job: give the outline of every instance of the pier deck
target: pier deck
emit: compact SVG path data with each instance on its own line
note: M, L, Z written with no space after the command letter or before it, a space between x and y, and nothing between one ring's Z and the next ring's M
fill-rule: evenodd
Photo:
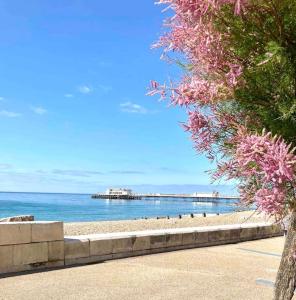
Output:
M157 194L143 194L121 195L115 195L101 194L100 193L92 195L92 198L99 199L118 199L133 200L137 200L145 198L169 198L190 199L195 200L192 202L218 202L224 200L239 200L239 196L232 196L220 195L216 196L211 194Z
M228 200L235 199L239 199L239 197L237 196L228 196L224 195L214 196L210 194L199 194L195 195L191 194L137 194L137 196L139 196L143 198L181 198L198 199L202 198L209 199L218 199L216 200L223 199L230 199Z

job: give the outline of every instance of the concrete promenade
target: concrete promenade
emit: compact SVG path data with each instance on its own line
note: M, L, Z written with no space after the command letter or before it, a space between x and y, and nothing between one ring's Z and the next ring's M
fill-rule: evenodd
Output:
M113 300L138 299L144 300L157 299L180 300L193 299L254 300L272 299L272 283L275 278L284 241L283 237L272 238L226 245L185 250L110 261L102 263L50 271L0 278L0 300L19 299L109 299Z

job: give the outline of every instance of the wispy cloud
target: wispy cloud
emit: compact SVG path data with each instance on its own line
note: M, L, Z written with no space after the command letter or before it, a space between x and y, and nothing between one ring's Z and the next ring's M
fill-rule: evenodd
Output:
M43 115L47 113L47 110L45 108L38 106L39 107L31 106L31 109L34 113L39 115Z
M145 174L147 173L143 171L131 170L113 170L104 172L88 170L84 170L66 169L54 169L50 171L40 169L35 171L36 173L41 174L50 174L66 176L79 177L89 177L99 175L106 175L111 174L116 175L114 174L122 175ZM0 165L0 171L1 169L1 163Z
M65 94L64 97L69 98L73 98L75 96L73 94L67 93L69 94Z
M120 104L120 110L123 112L129 113L142 114L146 114L150 112L149 110L142 106L138 104L128 101Z
M170 172L175 172L176 170L177 169L166 167L162 167L158 168L159 171Z
M112 91L113 87L109 85L106 85L100 84L98 87L101 91L105 93L110 93L108 92Z
M13 118L20 117L21 115L20 113L4 110L0 110L0 116L8 117L9 118Z
M156 170L163 172L170 173L190 173L189 171L185 169L181 169L168 167L160 167Z
M135 174L135 175L138 174L145 174L147 173L143 171L127 170L116 170L108 172L111 174L132 174L130 175Z
M95 191L100 183L100 181L96 179L81 177L73 177L59 176L54 174L46 173L42 174L30 171L20 170L16 171L10 170L0 170L0 190L5 191L20 191L33 192L31 191L40 192L71 192L69 193L78 192L83 192L88 193L91 191Z
M5 170L12 169L13 166L10 164L4 163L0 163L0 170Z
M104 173L96 171L82 170L67 170L59 169L55 169L51 171L53 172L51 173L58 175L72 176L79 177L89 177L95 175L101 175Z
M83 94L89 94L93 92L93 88L90 86L86 85L82 85L78 87L78 91Z

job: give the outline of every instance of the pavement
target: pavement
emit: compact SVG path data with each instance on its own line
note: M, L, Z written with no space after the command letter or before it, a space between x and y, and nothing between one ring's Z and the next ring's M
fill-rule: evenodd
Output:
M110 261L102 263L48 271L0 278L0 300L18 299L42 300L55 299L98 299L119 300L132 299L183 300L192 299L255 300L272 299L274 281L279 264L284 241L284 237L279 237L235 244L178 251Z

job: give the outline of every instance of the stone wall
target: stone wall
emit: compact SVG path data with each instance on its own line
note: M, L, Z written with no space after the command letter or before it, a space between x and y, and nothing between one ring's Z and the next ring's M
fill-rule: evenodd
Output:
M263 223L257 224L231 225L200 227L171 229L155 230L132 232L87 235L77 236L65 236L65 265L71 265L98 262L113 259L164 252L185 249L235 243L252 240L273 237L283 235L280 226Z
M4 273L24 271L50 267L64 266L64 243L63 222L8 222L4 222L0 224L0 273Z
M282 230L278 225L274 225L263 223L254 224L214 226L143 231L102 234L98 234L79 236L63 236L63 222L16 222L14 223L0 223L0 274L7 273L64 266L98 262L120 258L193 248L227 244L277 236L282 235Z

